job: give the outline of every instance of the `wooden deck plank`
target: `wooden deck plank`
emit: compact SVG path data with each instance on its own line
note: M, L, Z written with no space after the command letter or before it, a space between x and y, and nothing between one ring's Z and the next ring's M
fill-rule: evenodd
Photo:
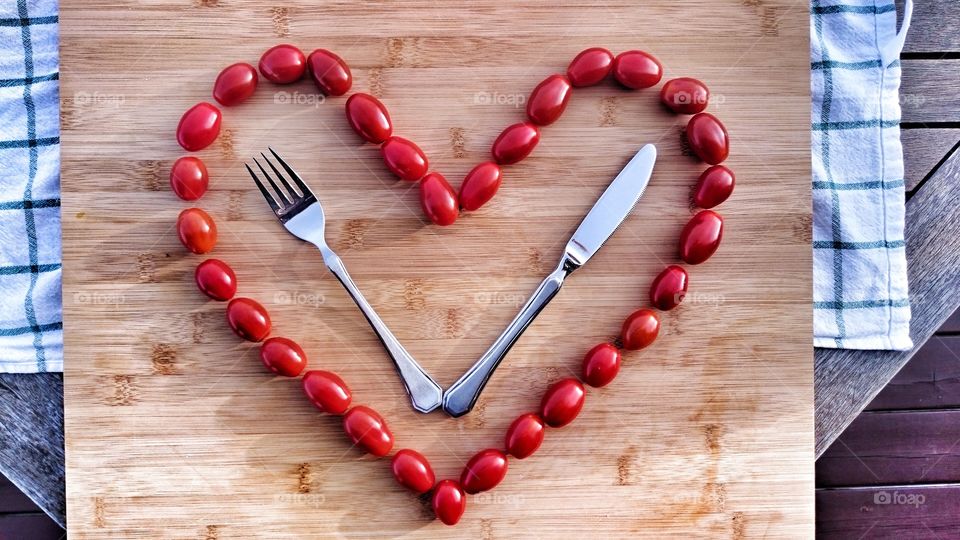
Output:
M932 126L946 122L960 122L960 92L955 91L960 85L960 59L935 60L931 59L904 59L902 63L902 81L900 97L902 112L902 122L928 124Z
M45 373L24 375L12 374L0 374L0 464L1 472L17 485L60 525L65 523L62 374Z
M921 348L867 407L866 410L925 409L960 408L960 336L934 336Z
M899 540L941 538L956 538L960 527L960 485L940 485L936 486L891 486L858 488L818 489L816 495L816 520L817 538L825 540L859 538L895 538Z
M960 178L960 152L955 152L907 203L906 230L906 247L912 311L911 335L915 343L923 344L960 305L960 267L957 263L957 255L960 251L960 191L956 187ZM913 355L914 351L868 351L817 349L815 356L815 416L817 428L816 449L818 456L823 453L843 430Z
M960 33L955 30L960 27L960 15L955 1L949 0L930 1L924 0L915 1L915 6L911 27L907 35L904 51L908 55L915 53L924 53L955 52L960 51ZM898 12L902 13L902 0L898 0Z
M925 129L905 129L901 131L901 139L903 147L905 170L904 179L907 193L913 191L917 186L941 161L960 140L960 129L944 128Z
M863 412L816 462L817 487L860 486L922 483L947 483L960 481L960 410L928 410L922 411Z

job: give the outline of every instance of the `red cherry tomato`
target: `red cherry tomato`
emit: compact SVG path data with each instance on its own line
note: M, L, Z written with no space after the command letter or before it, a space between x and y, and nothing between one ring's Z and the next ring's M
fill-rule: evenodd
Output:
M508 468L507 457L500 449L486 449L477 453L467 462L460 476L460 483L466 493L475 494L492 489L503 480Z
M361 93L355 93L348 98L345 106L347 118L353 130L366 141L379 144L392 135L392 123L385 106L377 99L369 94Z
M391 468L394 476L399 484L419 494L425 493L433 487L435 480L435 475L426 457L412 449L401 449L392 457Z
M671 310L680 304L685 296L688 286L688 276L686 271L680 266L672 265L664 269L654 280L651 285L650 292L650 299L652 304L659 309L665 311Z
M585 356L582 367L582 377L584 381L591 386L597 388L602 387L608 384L615 378L619 371L621 362L621 355L618 348L610 344L604 343L596 346L589 351Z
M230 106L238 104L246 100L255 92L258 82L257 70L248 63L236 63L222 70L215 81L213 92L214 99L224 106Z
M477 210L492 198L500 187L502 179L502 170L495 162L484 162L473 168L466 176L461 184L459 198L461 208L470 211Z
M527 413L515 419L508 429L505 439L505 446L508 453L518 459L523 459L533 454L541 446L545 432L545 426L543 421L537 413Z
M547 78L534 88L529 97L526 108L526 113L531 122L543 126L551 124L561 116L567 106L571 93L572 87L570 82L564 75L554 74Z
M695 265L703 262L710 258L717 250L722 239L723 229L723 218L715 212L710 210L704 210L694 215L682 230L680 240L680 254L682 259L689 264Z
M432 507L437 518L446 525L451 526L456 525L462 517L466 507L466 496L463 490L455 480L446 479L439 482L433 492L431 500Z
M179 237L182 244L195 254L203 254L213 250L217 240L217 227L212 217L200 208L187 208L180 213L177 220L177 228Z
M541 402L541 416L548 426L556 428L562 427L570 423L576 418L583 406L585 398L585 390L582 384L574 378L568 378L559 381L551 386L544 395Z
M188 109L181 118L176 131L177 141L186 151L199 151L213 143L219 134L221 125L221 113L217 107L207 102L201 102Z
M712 208L724 202L733 192L735 185L735 176L732 170L722 165L715 165L705 170L700 176L694 190L693 202L699 207L707 209Z
M192 156L185 156L178 159L172 166L170 174L170 182L171 188L177 196L183 200L191 201L199 199L207 190L209 181L208 173L204 163L199 158Z
M307 365L307 356L299 344L287 338L281 337L272 337L263 342L260 348L260 358L266 368L279 375L290 377L297 377Z
M659 334L660 324L659 316L653 310L647 309L639 309L626 318L622 326L621 333L622 344L624 349L631 350L639 350L648 346L653 343Z
M715 117L708 113L699 113L692 117L687 125L686 136L691 148L695 155L708 164L715 165L725 161L729 154L729 135L723 124Z
M617 81L624 86L631 89L642 89L654 86L661 80L663 73L662 65L655 57L643 51L634 50L624 52L617 56L613 63L613 74Z
M382 457L388 454L392 448L394 439L385 421L377 412L370 408L359 404L348 411L343 417L343 426L346 433L354 445L377 457Z
M288 44L281 44L271 48L264 52L259 61L258 67L262 76L273 83L282 84L287 84L295 82L301 79L306 71L307 65L306 57L300 49Z
M323 49L317 49L310 54L307 61L312 78L322 93L329 96L339 96L345 94L350 88L352 84L352 75L349 68L345 62L333 52Z
M387 139L381 146L382 156L387 167L400 179L408 181L416 181L422 178L427 172L429 163L423 151L413 142L404 138L393 136Z
M319 409L327 414L342 415L349 408L352 398L350 389L340 377L332 372L320 370L312 370L303 375L302 382L302 387L308 399Z
M599 83L609 74L615 57L609 50L602 48L589 48L578 54L569 65L567 71L567 76L573 86L578 87L592 86Z
M492 154L496 162L502 165L516 163L527 157L538 144L540 137L540 132L537 126L531 123L524 122L509 126L502 131L493 144L492 149Z
M235 295L237 288L237 278L232 268L222 261L217 259L208 259L199 264L195 271L195 280L198 287L203 293L212 299L220 301L230 300Z
M444 177L440 173L432 172L423 177L420 183L420 201L423 212L434 224L445 226L454 223L459 214L459 207L456 193Z
M660 97L663 104L677 114L695 114L705 111L709 102L709 90L706 85L697 79L683 77L670 80L663 85L660 92Z
M271 327L271 320L267 311L262 305L254 300L242 297L232 299L227 307L226 313L228 324L238 336L249 341L258 342L266 338L269 334Z

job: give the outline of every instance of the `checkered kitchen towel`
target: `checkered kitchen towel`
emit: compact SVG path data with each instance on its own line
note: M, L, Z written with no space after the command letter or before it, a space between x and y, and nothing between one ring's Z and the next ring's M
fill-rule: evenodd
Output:
M58 22L56 0L0 0L0 372L62 371L61 263L59 177Z
M812 133L813 174L814 336L815 346L854 349L911 349L909 330L910 319L904 237L904 168L899 126L900 53L912 13L912 2L907 0L901 31L897 32L897 12L892 0L848 0L843 2L814 0L811 7Z

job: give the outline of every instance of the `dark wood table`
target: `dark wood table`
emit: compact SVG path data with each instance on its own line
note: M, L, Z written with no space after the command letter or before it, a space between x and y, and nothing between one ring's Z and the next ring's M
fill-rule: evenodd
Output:
M911 336L919 349L960 305L960 151L960 70L960 14L951 0L931 0L917 4L912 27L902 59L903 70L902 99L902 136L906 162L907 216L906 243L913 315ZM0 470L60 524L65 523L62 376L58 374L0 375ZM816 452L819 457L913 355L915 351L857 351L818 349L815 355L816 418Z

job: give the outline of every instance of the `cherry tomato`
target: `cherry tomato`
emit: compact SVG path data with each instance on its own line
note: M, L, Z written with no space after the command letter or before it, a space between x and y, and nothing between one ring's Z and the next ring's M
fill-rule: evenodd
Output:
M695 265L703 262L710 258L717 250L722 239L723 231L723 220L721 216L712 210L704 210L694 215L682 230L680 240L680 254L682 259L689 264Z
M303 375L302 382L302 387L308 399L319 409L327 414L342 415L349 408L352 398L350 389L340 377L332 372L320 370L312 370Z
M589 48L579 53L568 66L567 76L574 87L582 87L595 85L602 81L610 72L615 56L608 50L604 48Z
M433 492L431 499L431 504L437 518L446 525L451 526L456 525L462 517L466 507L466 496L463 490L455 480L446 479L439 482Z
M345 94L350 88L352 84L352 75L349 68L345 62L333 52L323 49L317 49L310 54L307 61L312 78L322 93L329 96L339 96Z
M662 103L677 114L695 114L705 111L709 102L709 90L705 84L694 78L683 77L673 79L665 83L661 89L660 96Z
M524 459L534 453L541 446L545 432L545 426L543 421L537 413L528 413L520 416L512 422L506 434L505 445L507 452L518 459Z
M262 76L273 83L282 84L294 83L302 78L307 68L307 61L303 52L298 48L288 44L281 44L271 48L264 52L259 61L258 67Z
M619 371L621 362L621 355L618 348L610 344L604 343L596 346L586 353L582 367L582 377L584 381L591 386L597 388L602 387L608 384L615 378Z
M531 123L524 122L509 126L502 131L493 144L492 153L495 161L500 164L512 164L520 161L529 155L538 143L540 138L540 132L538 127Z
M173 165L170 174L170 182L171 188L177 196L183 200L191 201L199 199L207 190L209 181L208 173L204 163L199 158L191 156L180 157Z
M663 73L662 65L655 57L643 51L632 50L621 53L614 59L612 71L616 80L625 87L632 89L642 89L654 86L661 80Z
M478 209L491 199L500 187L502 179L502 169L494 162L484 162L473 168L466 176L461 184L459 196L460 206L463 210L473 211Z
M222 261L217 259L208 259L199 264L195 271L195 280L198 287L203 293L212 299L220 301L230 300L235 295L237 288L237 278L232 268Z
M444 177L440 173L432 172L423 177L420 183L420 201L423 212L434 224L445 226L454 223L459 214L459 207L456 193Z
M665 311L671 310L681 303L687 291L688 283L688 276L686 271L682 267L675 265L671 265L664 269L654 280L651 285L650 292L650 299L652 304L659 309Z
M226 314L228 324L238 336L249 341L258 342L266 338L269 334L271 327L271 320L269 314L261 304L249 298L238 297L231 300L227 307Z
M732 170L722 165L715 165L705 170L700 176L694 190L693 202L699 207L707 209L712 208L724 202L732 193L735 186L735 176Z
M248 63L236 63L222 70L215 81L213 92L213 96L221 105L230 106L238 104L246 100L255 92L258 82L257 70Z
M297 377L307 365L307 356L299 344L287 338L281 337L272 337L263 342L260 348L260 358L266 368L279 375L290 377Z
M393 136L387 139L381 146L381 152L386 165L396 176L403 180L410 181L416 181L422 178L427 172L429 163L423 151L413 142L404 138Z
M557 428L565 426L576 418L583 406L585 398L585 390L582 384L575 378L567 378L559 381L551 386L544 395L541 402L541 416L546 424L551 427Z
M543 126L554 123L563 113L568 103L572 89L570 81L563 75L555 74L550 76L536 86L531 93L527 102L526 111L528 117L533 123Z
M187 208L180 213L177 220L177 228L179 237L182 244L195 254L202 254L210 252L215 246L217 239L217 227L212 217L200 208Z
M460 484L465 492L469 494L475 494L492 489L502 481L506 474L508 466L506 454L500 450L491 448L483 450L474 455L466 464L460 476Z
M626 318L622 326L621 333L621 337L623 348L629 350L639 350L648 346L653 343L659 334L660 324L659 316L653 310L647 309L639 309Z
M343 426L346 433L354 445L377 457L382 457L388 454L392 448L394 439L384 419L374 410L366 406L358 405L347 411L343 418Z
M410 449L401 449L392 457L391 465L392 473L399 484L419 494L425 493L433 487L435 480L435 475L426 457L420 453Z
M729 135L723 124L714 116L708 113L699 113L692 117L687 125L686 136L692 150L700 159L709 164L715 165L724 161L729 156Z
M177 141L186 151L199 151L213 143L219 134L221 126L221 113L217 107L207 102L201 102L188 109L181 118L176 131Z
M392 135L392 123L385 106L373 96L363 93L355 93L348 98L345 106L347 118L353 130L366 141L379 144Z

